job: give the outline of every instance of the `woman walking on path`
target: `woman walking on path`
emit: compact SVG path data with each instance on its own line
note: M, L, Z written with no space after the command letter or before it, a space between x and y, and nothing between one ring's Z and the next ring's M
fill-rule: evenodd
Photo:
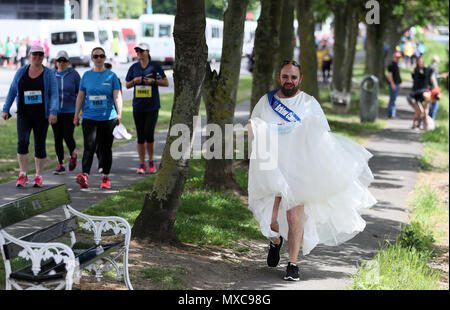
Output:
M154 149L154 132L158 117L160 102L158 86L163 86L167 87L169 83L164 71L158 63L151 61L149 53L149 47L146 43L141 43L134 48L140 61L132 65L128 71L126 78L126 85L127 89L134 87L133 104L133 115L137 132L137 147L140 163L137 173L144 174L146 169L145 162L145 155L147 150L149 162L148 172L155 173L156 169L153 159Z
M424 124L424 129L426 130L428 126L428 106L431 100L431 93L429 92L430 82L429 69L425 66L423 57L419 57L417 60L417 64L416 67L412 73L413 85L412 91L407 98L409 104L414 108L415 114L413 120L412 129L420 128L420 124L423 118Z
M49 122L51 124L56 123L58 110L58 87L56 77L52 71L42 65L44 54L43 47L36 45L30 49L30 58L31 64L20 68L16 73L13 81L8 93L2 112L2 118L6 120L11 117L9 111L16 97L17 111L17 126L18 144L17 153L20 171L16 186L21 187L25 186L28 181L27 173L28 159L28 150L31 130L33 130L34 138L36 175L34 179L34 187L42 187L43 181L42 176L46 155L46 140Z
M58 161L58 165L53 174L65 174L64 159L64 151L63 140L64 140L69 150L70 158L69 167L69 171L73 171L76 167L77 159L77 155L74 151L76 147L76 143L73 135L74 133L74 126L73 121L75 110L76 100L79 89L80 81L80 75L73 68L69 68L70 61L67 52L61 51L57 53L56 64L57 68L54 72L58 81L59 99L59 105L58 122L52 125L54 136L56 153Z
M78 116L82 107L83 109L83 120L82 125L84 141L84 150L82 164L82 172L77 175L76 182L83 188L88 188L88 176L90 172L94 155L96 150L96 139L99 139L101 148L101 165L103 169L103 175L101 184L101 188L111 188L109 176L112 163L112 146L114 138L113 133L114 127L121 123L122 105L122 97L120 91L120 87L119 80L115 73L105 68L105 61L106 57L104 49L100 47L95 47L91 54L91 58L94 63L94 69L87 71L82 77L76 103L75 115L73 121L74 125L78 127L79 123Z

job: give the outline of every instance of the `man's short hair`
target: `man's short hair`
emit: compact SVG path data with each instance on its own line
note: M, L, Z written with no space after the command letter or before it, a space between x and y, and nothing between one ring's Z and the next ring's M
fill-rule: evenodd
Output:
M279 71L281 72L281 71L283 67L290 64L298 68L300 73L300 77L302 74L302 70L301 66L297 61L293 60L286 60L284 61L283 61Z

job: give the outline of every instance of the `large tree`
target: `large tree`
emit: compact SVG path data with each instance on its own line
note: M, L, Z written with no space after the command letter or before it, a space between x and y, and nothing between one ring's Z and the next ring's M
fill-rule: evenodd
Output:
M146 195L142 210L136 219L132 232L133 238L162 242L179 242L174 230L174 225L178 208L187 177L189 165L189 156L176 158L171 154L172 144L182 138L186 132L181 132L181 136L174 136L170 135L175 125L183 125L189 129L188 136L189 141L192 141L193 134L193 117L198 114L201 95L201 87L205 74L205 65L207 58L207 48L205 38L205 29L206 25L205 14L205 4L203 0L178 0L174 28L175 54L175 63L173 71L174 83L174 101L169 131L162 157L161 165L151 193Z
M281 14L284 0L275 1L271 0L261 0L261 11L257 26L255 33L254 51L255 61L253 75L251 101L251 107L250 112L252 112L254 107L261 97L271 89L273 82L273 72L275 67L276 57L276 52L279 47L279 37Z
M249 0L228 0L228 7L225 13L224 22L222 52L219 75L215 70L212 71L208 63L203 89L203 96L207 113L207 124L218 124L222 135L218 140L220 145L215 144L213 147L221 147L221 158L215 158L207 160L204 180L205 186L217 189L235 190L242 191L236 181L234 171L234 160L231 158L226 159L225 154L226 146L231 144L233 147L233 140L229 141L224 140L231 137L225 136L225 124L233 124L236 102L237 90L239 81L243 40L245 16L247 7ZM214 149L208 150L214 153Z
M315 29L314 10L313 2L310 0L297 0L298 33L300 41L300 62L303 73L302 90L315 98L319 99L318 83L317 78L317 47L315 43L315 37L314 33Z

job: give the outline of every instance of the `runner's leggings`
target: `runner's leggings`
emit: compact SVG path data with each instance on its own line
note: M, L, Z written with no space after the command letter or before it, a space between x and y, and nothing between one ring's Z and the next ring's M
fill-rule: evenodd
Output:
M114 128L117 124L117 120L97 121L83 118L82 125L84 140L84 150L82 162L82 172L89 174L91 169L94 155L96 151L96 139L98 139L101 156L101 162L100 164L103 169L103 174L109 175L112 164L112 146L114 138L113 133Z
M41 159L46 158L46 140L48 128L49 123L47 118L39 116L32 116L17 114L17 128L18 142L17 153L22 155L26 155L29 151L28 149L29 147L31 130L33 130L34 140L35 153L35 157Z
M137 144L154 143L154 133L158 117L159 110L155 110L148 112L133 112L133 115L135 123L137 134Z
M55 149L59 164L63 164L64 154L64 150L63 141L65 141L67 146L69 150L69 153L71 156L76 147L76 143L73 135L74 133L74 127L73 123L74 113L59 113L57 116L57 123L52 125L54 135Z

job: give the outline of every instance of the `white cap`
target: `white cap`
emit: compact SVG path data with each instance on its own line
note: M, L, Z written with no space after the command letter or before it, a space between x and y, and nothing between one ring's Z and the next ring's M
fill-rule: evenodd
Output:
M146 43L142 42L140 43L137 45L136 45L134 49L140 49L149 51L149 45Z
M114 127L113 134L115 138L120 140L123 139L127 139L127 140L131 139L132 135L128 133L126 129L122 123Z
M56 56L56 59L65 58L63 59L69 60L69 57L66 51L62 50L58 52Z
M30 50L30 53L36 52L40 52L44 53L44 50L42 46L38 45L33 45Z

